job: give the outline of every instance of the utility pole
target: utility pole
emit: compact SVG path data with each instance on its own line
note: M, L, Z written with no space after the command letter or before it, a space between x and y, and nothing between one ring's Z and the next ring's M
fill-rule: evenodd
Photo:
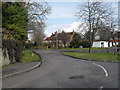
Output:
M120 40L120 0L118 3L118 31L119 29L118 34L118 40ZM118 45L120 45L120 42L118 42Z
M56 30L56 49L58 49L58 32Z

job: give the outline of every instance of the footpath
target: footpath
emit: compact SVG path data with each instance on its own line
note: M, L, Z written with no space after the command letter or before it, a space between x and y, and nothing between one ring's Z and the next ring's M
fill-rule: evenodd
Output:
M41 61L37 61L39 62L35 62L21 63L15 64L2 68L2 78L6 78L12 76L13 76L26 72L30 71L40 66L42 63Z

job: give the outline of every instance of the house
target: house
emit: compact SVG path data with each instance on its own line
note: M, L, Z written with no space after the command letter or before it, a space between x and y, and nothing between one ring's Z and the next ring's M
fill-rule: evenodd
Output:
M108 41L103 41L97 40L93 42L93 46L91 47L108 47Z
M109 46L112 47L110 46L119 45L120 47L120 40L118 39L114 39L116 40L109 40L110 44Z
M97 40L93 42L93 46L91 47L112 47L116 45L119 45L120 41L120 40L117 39L113 40L112 39L107 41L103 40L105 41L101 40Z
M57 33L57 30L53 35L53 32L51 36L46 38L44 42L48 44L48 48L56 48L63 47L67 47L71 44L70 43L72 40L74 33L75 33L74 30L71 32L65 32L64 29L61 33Z
M117 31L112 35L115 36L109 39L111 40L96 40L93 42L93 46L91 47L112 47L116 45L119 45L120 47L120 32L118 31Z

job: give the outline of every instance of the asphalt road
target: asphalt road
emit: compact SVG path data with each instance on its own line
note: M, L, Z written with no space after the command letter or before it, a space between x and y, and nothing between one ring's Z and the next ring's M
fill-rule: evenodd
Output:
M42 57L42 61L43 61L42 65L38 68L29 72L23 73L23 74L12 77L11 77L4 79L3 80L3 88L100 88L118 88L118 63L105 62L91 61L86 61L79 59L75 59L62 55L59 51L51 50L36 50L36 52L40 54Z
M112 48L108 48L110 49L101 49L95 50L91 50L91 52L96 53L115 53L116 51L116 49ZM89 52L89 50L83 50L79 49L81 50L61 50L59 51L70 52Z

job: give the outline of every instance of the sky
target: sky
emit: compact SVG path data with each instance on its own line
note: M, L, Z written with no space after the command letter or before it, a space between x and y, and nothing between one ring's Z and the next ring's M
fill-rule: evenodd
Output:
M81 2L48 2L48 3L52 8L52 13L48 16L47 17L45 32L46 36L49 36L56 31L61 32L59 31L65 30L63 31L69 32L74 31L72 30L78 31L79 28L79 26L83 24L84 22L79 20L75 17L75 13L78 7L79 4L80 6ZM116 7L118 6L117 3L113 2L115 3L111 3L109 2L110 5L112 5L112 7ZM79 30L80 31L82 32L82 27L81 30ZM84 26L85 28L85 25Z

